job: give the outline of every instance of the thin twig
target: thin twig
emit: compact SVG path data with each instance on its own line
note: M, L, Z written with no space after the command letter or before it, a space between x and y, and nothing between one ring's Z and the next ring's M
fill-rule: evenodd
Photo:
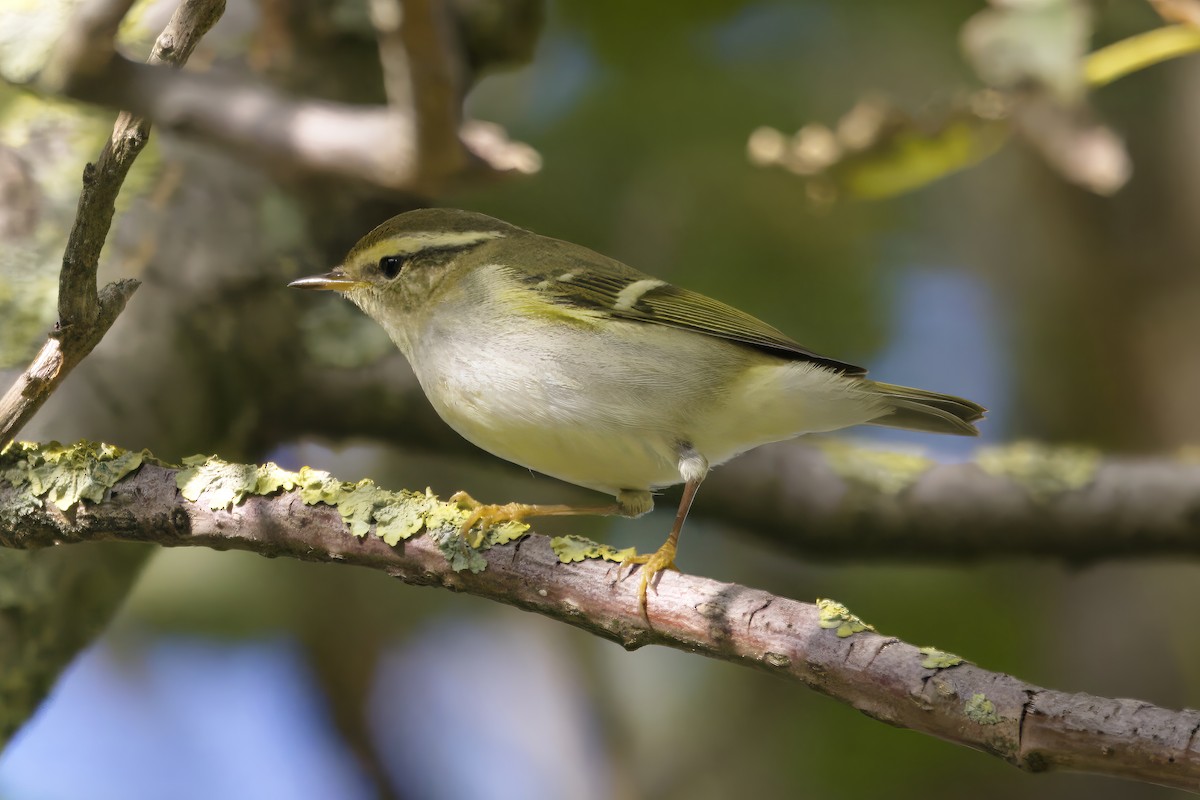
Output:
M420 534L392 548L372 534L360 539L349 534L337 509L322 504L307 506L296 492L250 497L238 506L212 511L205 502L186 502L176 489L176 470L148 463L113 486L103 503L84 502L64 514L49 503L34 509L27 487L18 491L0 481L0 546L34 548L94 540L153 542L166 546L204 546L371 567L415 585L439 586L520 607L575 626L632 649L655 643L736 663L807 685L892 725L910 728L997 756L1025 770L1069 769L1130 778L1196 791L1200 784L1200 711L1172 711L1143 703L1047 690L865 629L835 607L802 603L755 589L669 572L649 600L649 626L637 611L636 581L618 580L616 565L593 561L561 565L543 536L530 535L518 543L486 550L487 568L478 573L453 571L430 535Z
M79 362L91 352L111 326L138 285L138 280L120 280L97 291L97 273L100 254L111 226L117 196L132 163L147 142L150 122L122 111L96 163L86 165L75 222L67 239L59 281L58 324L31 364L0 400L0 448L10 442ZM73 21L51 70L67 83L83 76L103 75L116 57L113 42L119 22L131 4L130 0L102 0L90 4ZM224 9L224 0L184 0L156 42L150 61L154 64L181 66Z

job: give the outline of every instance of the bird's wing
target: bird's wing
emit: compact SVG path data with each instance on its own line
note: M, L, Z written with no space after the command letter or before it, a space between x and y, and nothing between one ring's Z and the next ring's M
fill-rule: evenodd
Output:
M738 342L783 357L814 362L849 375L866 374L865 368L823 356L808 350L772 326L731 306L703 295L651 277L612 259L568 243L556 243L564 246L551 248L548 257L521 276L555 302L610 314L617 318L673 327Z

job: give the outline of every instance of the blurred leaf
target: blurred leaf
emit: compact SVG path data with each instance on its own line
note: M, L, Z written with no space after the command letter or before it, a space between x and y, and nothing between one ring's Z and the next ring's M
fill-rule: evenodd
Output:
M1001 4L993 0L993 8L979 12L964 25L961 37L964 53L981 79L994 88L1008 92L1013 99L1011 114L1014 128L1064 179L1102 195L1111 195L1130 179L1132 164L1121 139L1106 126L1091 119L1084 103L1088 80L1085 57L1092 30L1091 7L1083 0L1020 0Z
M988 102L989 95L979 95L959 104L936 121L917 121L879 96L861 100L839 121L836 132L820 124L807 125L790 138L773 128L760 128L751 135L748 145L749 158L754 164L779 166L795 174L813 178L808 194L815 199L831 198L840 192L864 199L879 199L905 193L975 164L999 150L1008 139L1009 130L996 105Z
M942 122L939 128L928 133L915 126L897 130L889 137L879 140L872 147L844 160L833 169L831 174L852 195L867 199L877 199L901 194L963 169L973 166L998 151L1009 139L1009 128L1003 121L983 119L969 114L957 114Z
M961 36L962 45L968 60L982 80L995 88L1008 89L1043 88L1060 102L1071 104L1081 100L1085 90L1081 64L1091 36L1092 18L1090 7L1082 0L1011 0L1002 4L993 0L993 7L979 12L964 25Z
M1093 120L1085 108L1065 106L1044 95L1027 98L1014 112L1014 127L1054 170L1067 180L1101 195L1111 195L1122 187L1132 175L1132 163L1122 140L1107 126Z

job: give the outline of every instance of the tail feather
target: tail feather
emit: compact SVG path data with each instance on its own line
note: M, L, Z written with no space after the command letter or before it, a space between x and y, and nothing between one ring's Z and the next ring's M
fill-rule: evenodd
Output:
M891 413L873 420L870 424L888 427L958 435L977 436L979 432L972 423L983 418L986 408L965 399L923 390L871 381L872 388L877 391L891 408Z

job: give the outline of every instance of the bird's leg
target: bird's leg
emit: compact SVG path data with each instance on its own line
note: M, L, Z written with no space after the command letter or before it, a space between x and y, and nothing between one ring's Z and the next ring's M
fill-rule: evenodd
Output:
M665 570L677 570L674 561L680 534L697 491L708 470L708 461L689 444L680 444L680 471L685 480L685 485L672 529L665 543L653 554L629 557L622 562L621 567L628 565L641 565L641 576L638 593L639 607L643 618L649 623L647 607L647 591L652 581L657 591L657 581Z
M576 506L564 504L527 504L514 502L505 504L482 504L465 492L460 491L450 497L449 501L471 512L460 528L460 536L473 548L478 548L489 529L501 523L511 521L520 522L531 516L591 515L610 515L626 513L620 502L599 506ZM474 537L470 536L471 528L480 523L480 530Z

